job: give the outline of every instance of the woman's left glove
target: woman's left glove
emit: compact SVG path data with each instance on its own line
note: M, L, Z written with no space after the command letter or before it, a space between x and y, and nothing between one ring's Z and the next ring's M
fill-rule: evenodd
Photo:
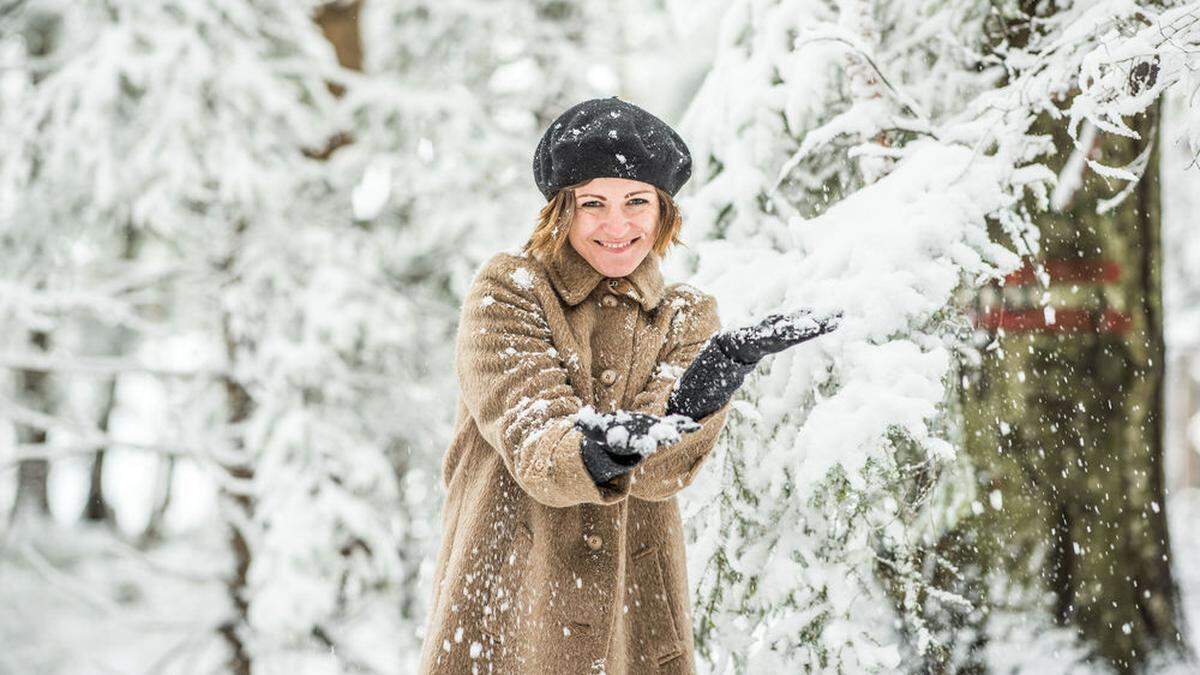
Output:
M667 414L682 414L697 420L709 415L725 404L742 384L747 374L753 370L762 358L836 329L840 324L841 312L819 317L809 310L800 310L790 314L773 314L756 324L719 333L713 337L680 378L670 396L667 409Z
M598 413L590 406L584 406L576 416L575 427L582 431L581 453L586 468L597 486L633 469L645 456L654 452L660 447L680 440L682 434L700 429L700 425L688 417L681 415L670 415L663 417L636 412L618 411L611 413Z

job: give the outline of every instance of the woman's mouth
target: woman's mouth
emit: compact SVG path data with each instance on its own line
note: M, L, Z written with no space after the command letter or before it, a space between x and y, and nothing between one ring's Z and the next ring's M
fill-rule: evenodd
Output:
M592 240L606 250L618 253L629 249L629 248L642 237L638 236L630 240L620 241L614 241Z

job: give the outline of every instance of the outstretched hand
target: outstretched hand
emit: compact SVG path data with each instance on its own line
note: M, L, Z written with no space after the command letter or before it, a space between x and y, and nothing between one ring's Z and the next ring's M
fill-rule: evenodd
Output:
M840 323L842 311L820 315L807 308L792 313L771 315L756 324L719 333L703 348L677 382L668 401L667 413L680 413L699 420L717 410L727 403L759 361L764 357L836 329Z
M715 339L719 340L724 351L731 357L745 364L754 364L766 356L832 331L839 326L843 314L840 310L827 314L817 314L808 308L785 314L772 314L756 324L737 328L718 334Z

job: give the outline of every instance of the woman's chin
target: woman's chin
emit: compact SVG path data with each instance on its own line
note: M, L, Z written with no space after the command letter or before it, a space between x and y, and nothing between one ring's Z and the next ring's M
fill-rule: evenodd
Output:
M646 256L645 252L638 255L614 254L603 252L599 252L594 260L590 261L595 269L605 277L614 278L623 277L633 272Z

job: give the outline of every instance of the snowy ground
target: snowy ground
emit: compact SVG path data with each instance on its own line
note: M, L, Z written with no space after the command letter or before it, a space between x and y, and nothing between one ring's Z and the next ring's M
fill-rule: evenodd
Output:
M112 673L177 675L212 672L225 654L214 630L225 610L225 593L217 575L227 559L217 542L183 537L143 554L121 543L105 530L76 527L69 530L49 529L30 537L21 532L10 533L0 557L0 605L17 610L0 612L0 671L3 675Z
M102 528L76 527L66 530L59 527L44 527L36 534L19 531L9 533L0 550L0 646L0 675L222 675L227 672L225 646L216 628L229 609L222 577L232 565L224 541L218 537L180 536L146 551L135 550ZM356 642L343 644L340 659L361 665L363 672L390 674L414 672L416 654L401 653L400 645L412 642L397 635L395 608L377 607L347 623ZM307 654L297 650L271 660L264 672L292 675L325 675L339 672L329 653ZM208 526L196 532L219 530Z
M227 563L222 541L181 537L142 554L117 541L106 531L74 528L69 531L56 529L31 538L12 532L0 554L0 614L0 675L77 675L92 674L151 675L186 675L223 672L224 648L214 629L226 607L224 590L218 578ZM1185 636L1191 645L1200 645L1200 487L1173 493L1168 502L1175 568L1188 621ZM371 659L384 673L403 672L405 655L385 653L397 642L379 634ZM1171 675L1198 672L1186 666L1170 670ZM319 666L305 672L321 673Z

